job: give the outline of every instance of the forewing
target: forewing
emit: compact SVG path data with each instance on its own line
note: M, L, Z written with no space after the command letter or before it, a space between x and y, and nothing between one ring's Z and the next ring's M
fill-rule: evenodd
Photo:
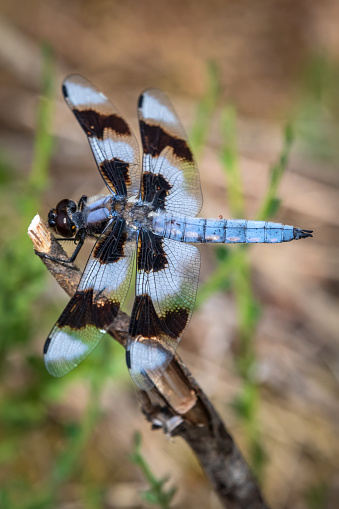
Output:
M71 74L64 81L62 89L65 100L73 112L79 123L86 134L103 180L112 193L121 196L133 196L139 192L140 180L139 153L137 142L128 125L121 116L114 104L109 101L107 97L86 79L80 75Z
M138 236L137 259L136 295L131 317L126 355L127 363L132 378L140 389L149 390L157 379L161 376L172 359L181 338L191 318L196 296L200 266L200 252L195 246L160 237L146 230L142 230Z
M140 95L138 106L139 121L143 150L143 168L141 184L141 196L143 201L152 202L156 210L163 209L170 213L192 216L197 216L202 206L202 198L199 174L183 127L169 99L162 91L155 89L149 89Z
M109 224L97 242L92 251L76 292L68 304L55 325L46 341L44 349L46 367L49 373L57 377L64 376L86 358L97 345L103 335L111 326L126 296L130 283L135 252L135 241L127 240L127 234L124 220L118 219Z

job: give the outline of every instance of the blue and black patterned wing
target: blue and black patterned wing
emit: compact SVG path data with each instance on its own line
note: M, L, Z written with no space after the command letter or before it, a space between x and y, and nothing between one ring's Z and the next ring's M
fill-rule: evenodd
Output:
M170 213L196 217L202 206L202 198L199 174L183 127L169 99L162 91L155 89L149 89L140 95L138 106L138 112L143 151L143 167L141 185L141 199L146 202L152 202L155 210L163 209Z
M128 125L121 116L114 104L110 102L106 96L81 75L71 74L64 81L62 89L65 100L86 134L101 175L105 183L112 193L122 196L134 196L139 192L140 180L139 153L138 144Z
M71 299L55 325L46 341L44 349L46 367L50 374L57 377L64 376L86 358L97 345L103 335L111 326L127 294L133 270L133 263L135 256L135 241L127 240L127 233L124 220L118 219L111 221L95 245L90 256L76 292Z
M161 376L174 356L176 349L192 315L197 289L200 266L200 251L194 246L160 237L146 230L141 230L138 237L137 258L136 295L131 317L126 353L127 364L132 378L138 387L143 390L149 390L157 379Z

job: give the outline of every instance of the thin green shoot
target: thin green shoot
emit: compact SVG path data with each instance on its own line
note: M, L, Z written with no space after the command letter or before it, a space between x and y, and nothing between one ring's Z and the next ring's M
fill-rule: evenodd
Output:
M214 61L209 61L207 68L207 77L208 81L205 93L198 104L195 121L191 129L189 138L194 155L199 159L206 142L207 137L209 133L213 114L215 110L220 94L220 82L219 69Z
M282 149L277 161L270 169L269 176L269 182L267 190L257 215L258 220L266 221L276 215L280 205L280 200L277 195L279 185L282 177L286 170L294 140L294 129L292 124L288 123L285 128Z
M134 446L133 451L130 457L132 462L139 467L149 485L148 489L142 493L144 500L152 504L157 505L163 509L170 509L172 500L177 490L176 487L172 487L166 490L164 485L169 481L167 477L159 479L155 476L147 462L143 456L141 450L141 434L136 431L134 438Z
M227 192L229 205L232 217L237 218L243 218L245 214L244 194L241 176L236 137L236 113L235 108L231 106L227 106L222 110L221 119L222 145L220 154L220 158L227 182L228 191Z

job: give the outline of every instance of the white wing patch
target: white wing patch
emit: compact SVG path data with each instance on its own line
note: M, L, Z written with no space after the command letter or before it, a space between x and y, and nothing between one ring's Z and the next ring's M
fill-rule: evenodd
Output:
M156 121L163 121L170 124L176 123L176 118L174 114L163 104L154 97L145 92L143 95L142 112L144 119L150 119Z
M94 258L89 259L85 269L80 283L78 289L80 291L90 287L96 292L100 293L104 288L108 289L109 293L114 292L121 293L118 291L122 289L123 286L129 285L131 268L131 258L128 256L124 256L117 261L111 264L101 264Z
M68 363L76 360L83 356L88 350L88 346L82 340L78 339L71 335L66 332L59 330L52 340L45 355L45 362L48 370L48 363L61 362L64 358Z
M164 349L158 344L150 344L148 341L144 343L137 340L128 344L127 351L129 355L129 371L132 379L139 389L147 391L151 389L154 384L152 378L156 379L160 377L168 365L173 355L168 351Z
M135 152L130 144L119 141L115 141L111 138L100 140L95 137L91 137L89 141L95 153L96 158L99 163L115 158L117 158L128 163L135 163L136 156Z
M101 92L96 91L92 88L85 86L80 83L76 83L69 80L65 85L67 89L67 94L72 97L72 105L76 107L81 106L86 106L89 104L102 104L108 101L107 97Z
M153 346L153 347L148 344L143 344L142 342L136 341L130 346L131 358L131 369L137 372L150 370L154 370L161 367L165 362L167 358L166 352L158 347L158 345Z

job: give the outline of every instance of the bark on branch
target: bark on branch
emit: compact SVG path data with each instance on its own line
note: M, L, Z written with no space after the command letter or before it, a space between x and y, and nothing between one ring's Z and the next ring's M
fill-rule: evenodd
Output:
M162 428L164 432L173 436L181 436L193 450L224 507L235 509L269 509L264 501L259 488L247 464L217 412L178 355L176 355L161 379L156 381L156 386L149 392L139 391L142 410L148 421L152 423L153 428ZM54 238L41 218L36 215L29 228L28 233L36 250L58 258L67 257L61 246ZM73 295L80 280L81 272L74 264L66 265L46 259L41 259L47 268L68 295ZM120 311L109 333L119 343L125 346L128 330L129 316Z

